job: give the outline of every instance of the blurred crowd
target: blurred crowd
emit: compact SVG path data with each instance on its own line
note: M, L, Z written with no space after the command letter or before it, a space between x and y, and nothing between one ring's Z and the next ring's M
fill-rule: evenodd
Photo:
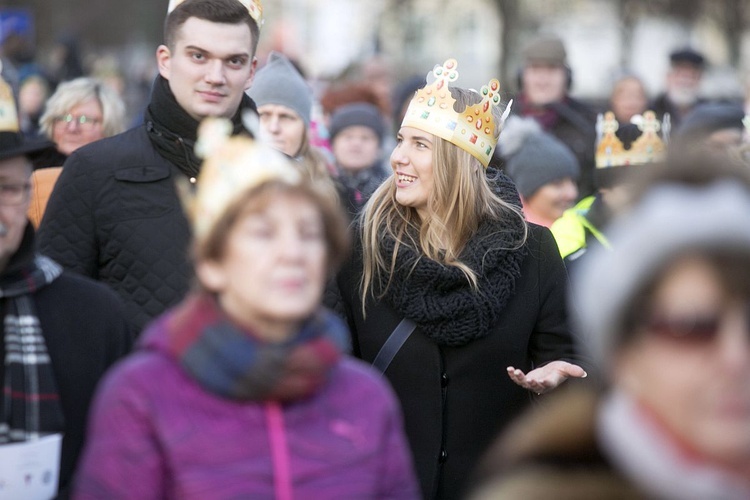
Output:
M640 76L623 68L605 103L577 98L564 41L552 33L539 33L522 48L516 89L501 89L498 82L462 82L460 62L447 55L433 67L398 75L381 54L360 62L330 82L312 82L302 61L275 50L258 58L264 16L260 0L171 0L165 21L163 44L155 48L154 74L125 75L111 59L86 65L74 40L62 39L43 64L5 38L0 55L0 300L2 306L0 456L20 466L0 484L18 498L391 498L460 499L595 498L750 499L750 91L745 102L708 99L699 89L710 63L699 47L671 47L662 93L650 96ZM33 445L54 467L23 461Z

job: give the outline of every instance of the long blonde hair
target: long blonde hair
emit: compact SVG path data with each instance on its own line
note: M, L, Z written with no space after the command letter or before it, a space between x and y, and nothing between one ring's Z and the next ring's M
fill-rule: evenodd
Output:
M459 258L466 245L484 220L507 221L509 228L523 227L522 236L511 248L520 248L527 238L527 227L520 208L499 198L489 185L484 168L471 154L445 140L433 136L433 188L428 201L428 218L422 220L414 208L399 204L396 199L396 183L392 175L373 194L363 209L361 225L364 267L360 285L363 308L369 294L375 296L377 289L381 298L389 288L400 247L405 246L413 249L421 256L461 270L472 288L477 289L478 274ZM451 87L451 92L456 102L455 107L458 113L468 105L480 102L482 98L474 91ZM391 259L387 262L381 245L384 238L393 239L395 245ZM502 109L496 106L493 110L496 124L495 136L500 134Z

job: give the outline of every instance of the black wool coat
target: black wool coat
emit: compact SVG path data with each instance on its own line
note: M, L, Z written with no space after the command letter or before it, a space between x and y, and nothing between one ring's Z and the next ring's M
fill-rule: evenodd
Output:
M115 290L123 300L128 314L140 330L151 319L179 301L187 292L193 275L188 250L191 234L175 185L175 179L185 177L176 166L159 155L152 144L143 125L120 134L85 146L74 152L66 162L50 198L38 232L38 242L41 252L58 262L66 268L105 283Z
M512 365L525 371L553 360L576 360L575 348L568 326L566 307L567 274L550 230L530 224L527 255L521 263L521 274L516 283L514 293L489 334L459 347L443 347L429 338L417 327L396 355L385 374L398 395L404 412L406 432L411 446L424 498L459 499L468 487L467 481L479 458L499 432L532 401L532 395L510 380L505 368ZM346 317L352 333L354 355L371 363L389 335L403 318L386 301L369 299L366 305L366 317L362 312L359 283L362 272L361 251L355 249L354 257L337 276L336 283L340 297L336 309Z
M64 419L64 432L62 444L60 470L60 498L69 498L70 486L78 459L84 445L89 409L99 381L108 369L118 360L130 352L136 332L118 296L106 286L84 277L65 271L56 279L31 294L50 359ZM10 261L30 257L33 247L33 229L27 228L22 247ZM5 359L5 336L3 331L0 335L0 359ZM0 310L4 310L7 298L0 298ZM0 369L0 388L4 381L4 370Z

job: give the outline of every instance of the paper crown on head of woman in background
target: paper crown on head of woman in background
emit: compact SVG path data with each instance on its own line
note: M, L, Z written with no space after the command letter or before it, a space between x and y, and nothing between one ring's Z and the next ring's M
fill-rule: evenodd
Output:
M261 25L262 27L264 21L262 17L263 8L260 0L238 0L241 4L245 6L260 29ZM178 5L184 2L184 0L170 0L169 2L167 14L171 13Z
M461 113L454 110L455 101L448 87L458 79L457 60L450 58L441 65L436 65L430 74L436 79L431 82L428 74L427 85L416 92L409 105L401 126L417 128L446 140L466 151L479 160L482 165L487 167L497 143L498 137L495 133L497 123L492 113L492 108L500 104L500 86L497 79L493 79L480 89L481 103L467 106ZM512 103L508 103L502 117L502 122L507 117Z
M641 115L636 115L631 118L631 123L620 125L612 111L598 115L596 127L597 135L597 144L595 156L596 168L594 175L595 183L600 187L609 187L620 182L629 175L650 166L662 164L666 159L671 129L670 115L666 113L660 122L654 111L648 110Z

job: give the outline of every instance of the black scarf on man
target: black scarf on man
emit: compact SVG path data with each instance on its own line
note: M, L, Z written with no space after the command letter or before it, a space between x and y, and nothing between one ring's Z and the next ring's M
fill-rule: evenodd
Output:
M424 334L440 345L451 346L460 346L489 334L494 324L515 290L515 282L519 278L521 263L528 252L527 245L517 246L523 237L524 225L520 218L509 216L502 220L484 220L460 256L460 260L472 268L478 278L478 289L474 290L461 270L424 257L420 252L405 245L400 246L393 277L383 298L404 317L416 323ZM520 207L520 199L513 183L505 174L488 169L488 179L495 193L503 200ZM381 241L385 262L391 262L395 243L390 237Z
M30 222L26 228L21 245L0 275L0 301L3 317L3 338L4 362L2 383L3 391L0 408L0 443L17 442L37 438L44 435L63 431L64 419L50 358L35 306L33 295L36 291L54 281L62 272L62 267L50 259L34 252L34 232Z
M189 115L177 102L169 86L169 81L159 75L153 85L150 103L145 111L145 121L150 140L161 156L173 163L184 173L189 177L196 177L200 169L201 161L195 154L194 150L199 122ZM233 128L233 136L242 132L249 133L242 124L242 112L248 108L257 114L257 109L254 102L247 94L243 94L239 108L232 118Z

